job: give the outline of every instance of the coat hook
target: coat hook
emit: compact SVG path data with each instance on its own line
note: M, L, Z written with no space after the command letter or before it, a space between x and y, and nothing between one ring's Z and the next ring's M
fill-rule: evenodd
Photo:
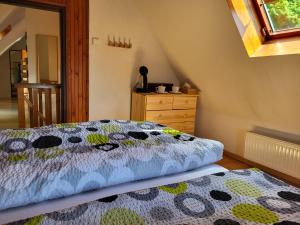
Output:
M119 39L118 46L123 48L123 43L121 42L121 38L119 36Z
M127 38L123 37L123 48L127 48L126 46L127 44L126 43L126 39Z
M116 44L115 36L113 36L113 46L117 47L117 42Z
M132 48L131 38L130 40L129 38L129 44L128 48Z
M108 36L108 46L113 46L113 42L111 40L109 34Z
M125 36L124 38L124 48L129 48L129 44L127 42Z
M107 40L108 47L109 46L113 47L128 48L126 49L132 48L132 43L130 38L128 38L128 42L126 38L127 37L120 38L122 37L118 37L118 38L117 40L115 36L112 37L112 40L110 35L108 35ZM97 38L94 40L98 40L98 38Z
M96 42L101 38L97 37L92 37L92 45L96 44Z

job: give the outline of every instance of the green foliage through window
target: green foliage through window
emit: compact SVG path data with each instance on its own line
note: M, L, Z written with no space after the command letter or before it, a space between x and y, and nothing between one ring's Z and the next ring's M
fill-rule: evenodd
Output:
M268 12L270 17L270 21L273 26L274 31L278 31L287 29L291 29L300 28L300 0L275 0L268 3L266 3L265 7Z

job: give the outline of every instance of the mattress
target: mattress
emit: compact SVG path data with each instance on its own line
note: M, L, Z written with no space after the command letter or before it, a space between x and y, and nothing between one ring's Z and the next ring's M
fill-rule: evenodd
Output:
M93 122L56 125L34 129L16 130L5 130L0 132L0 144L3 148L0 152L0 210L23 206L48 200L66 197L93 190L97 190L120 184L174 174L195 169L217 162L222 158L223 150L223 145L217 141L198 138L156 123L118 120L103 120Z
M224 225L228 224L235 225L274 224L278 225L291 224L299 224L300 218L300 190L257 169L248 169L223 172L186 181L167 185L159 186L138 191L133 191L123 194L115 195L88 203L79 205L68 209L41 215L21 221L17 224L56 225L56 224L67 225L75 224L102 225L110 225L114 224L131 225L172 224L209 225Z
M25 219L52 212L76 206L114 195L116 195L139 190L156 187L158 186L167 185L178 182L182 182L193 179L208 175L227 171L228 170L218 165L213 164L196 169L192 171L188 171L177 174L140 181L137 181L114 186L106 188L99 190L83 193L68 197L57 199L23 207L15 208L7 210L0 211L0 224L4 224Z

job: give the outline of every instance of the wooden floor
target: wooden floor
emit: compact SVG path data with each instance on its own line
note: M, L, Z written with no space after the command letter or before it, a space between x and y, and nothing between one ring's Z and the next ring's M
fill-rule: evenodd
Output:
M250 168L252 167L248 165L232 158L228 156L224 155L223 160L222 160L219 162L217 164L224 167L225 168L229 170L245 169Z
M18 128L18 104L16 99L9 99L5 100L1 99L0 102L0 129L3 128Z
M229 155L228 156L228 153L223 156L223 160L217 163L219 165L229 170L247 169L250 168L258 168L263 171L273 176L290 184L299 188L300 188L300 180L298 179L282 173L266 167L262 165L249 161L249 164L246 159L239 160L234 157L234 158Z

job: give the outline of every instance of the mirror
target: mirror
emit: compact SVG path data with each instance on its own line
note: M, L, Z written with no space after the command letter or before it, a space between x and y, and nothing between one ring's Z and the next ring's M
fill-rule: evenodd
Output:
M37 34L36 37L37 62L37 78L39 83L55 84L59 83L59 76L58 57L59 53L58 48L58 37L56 36L45 35Z

